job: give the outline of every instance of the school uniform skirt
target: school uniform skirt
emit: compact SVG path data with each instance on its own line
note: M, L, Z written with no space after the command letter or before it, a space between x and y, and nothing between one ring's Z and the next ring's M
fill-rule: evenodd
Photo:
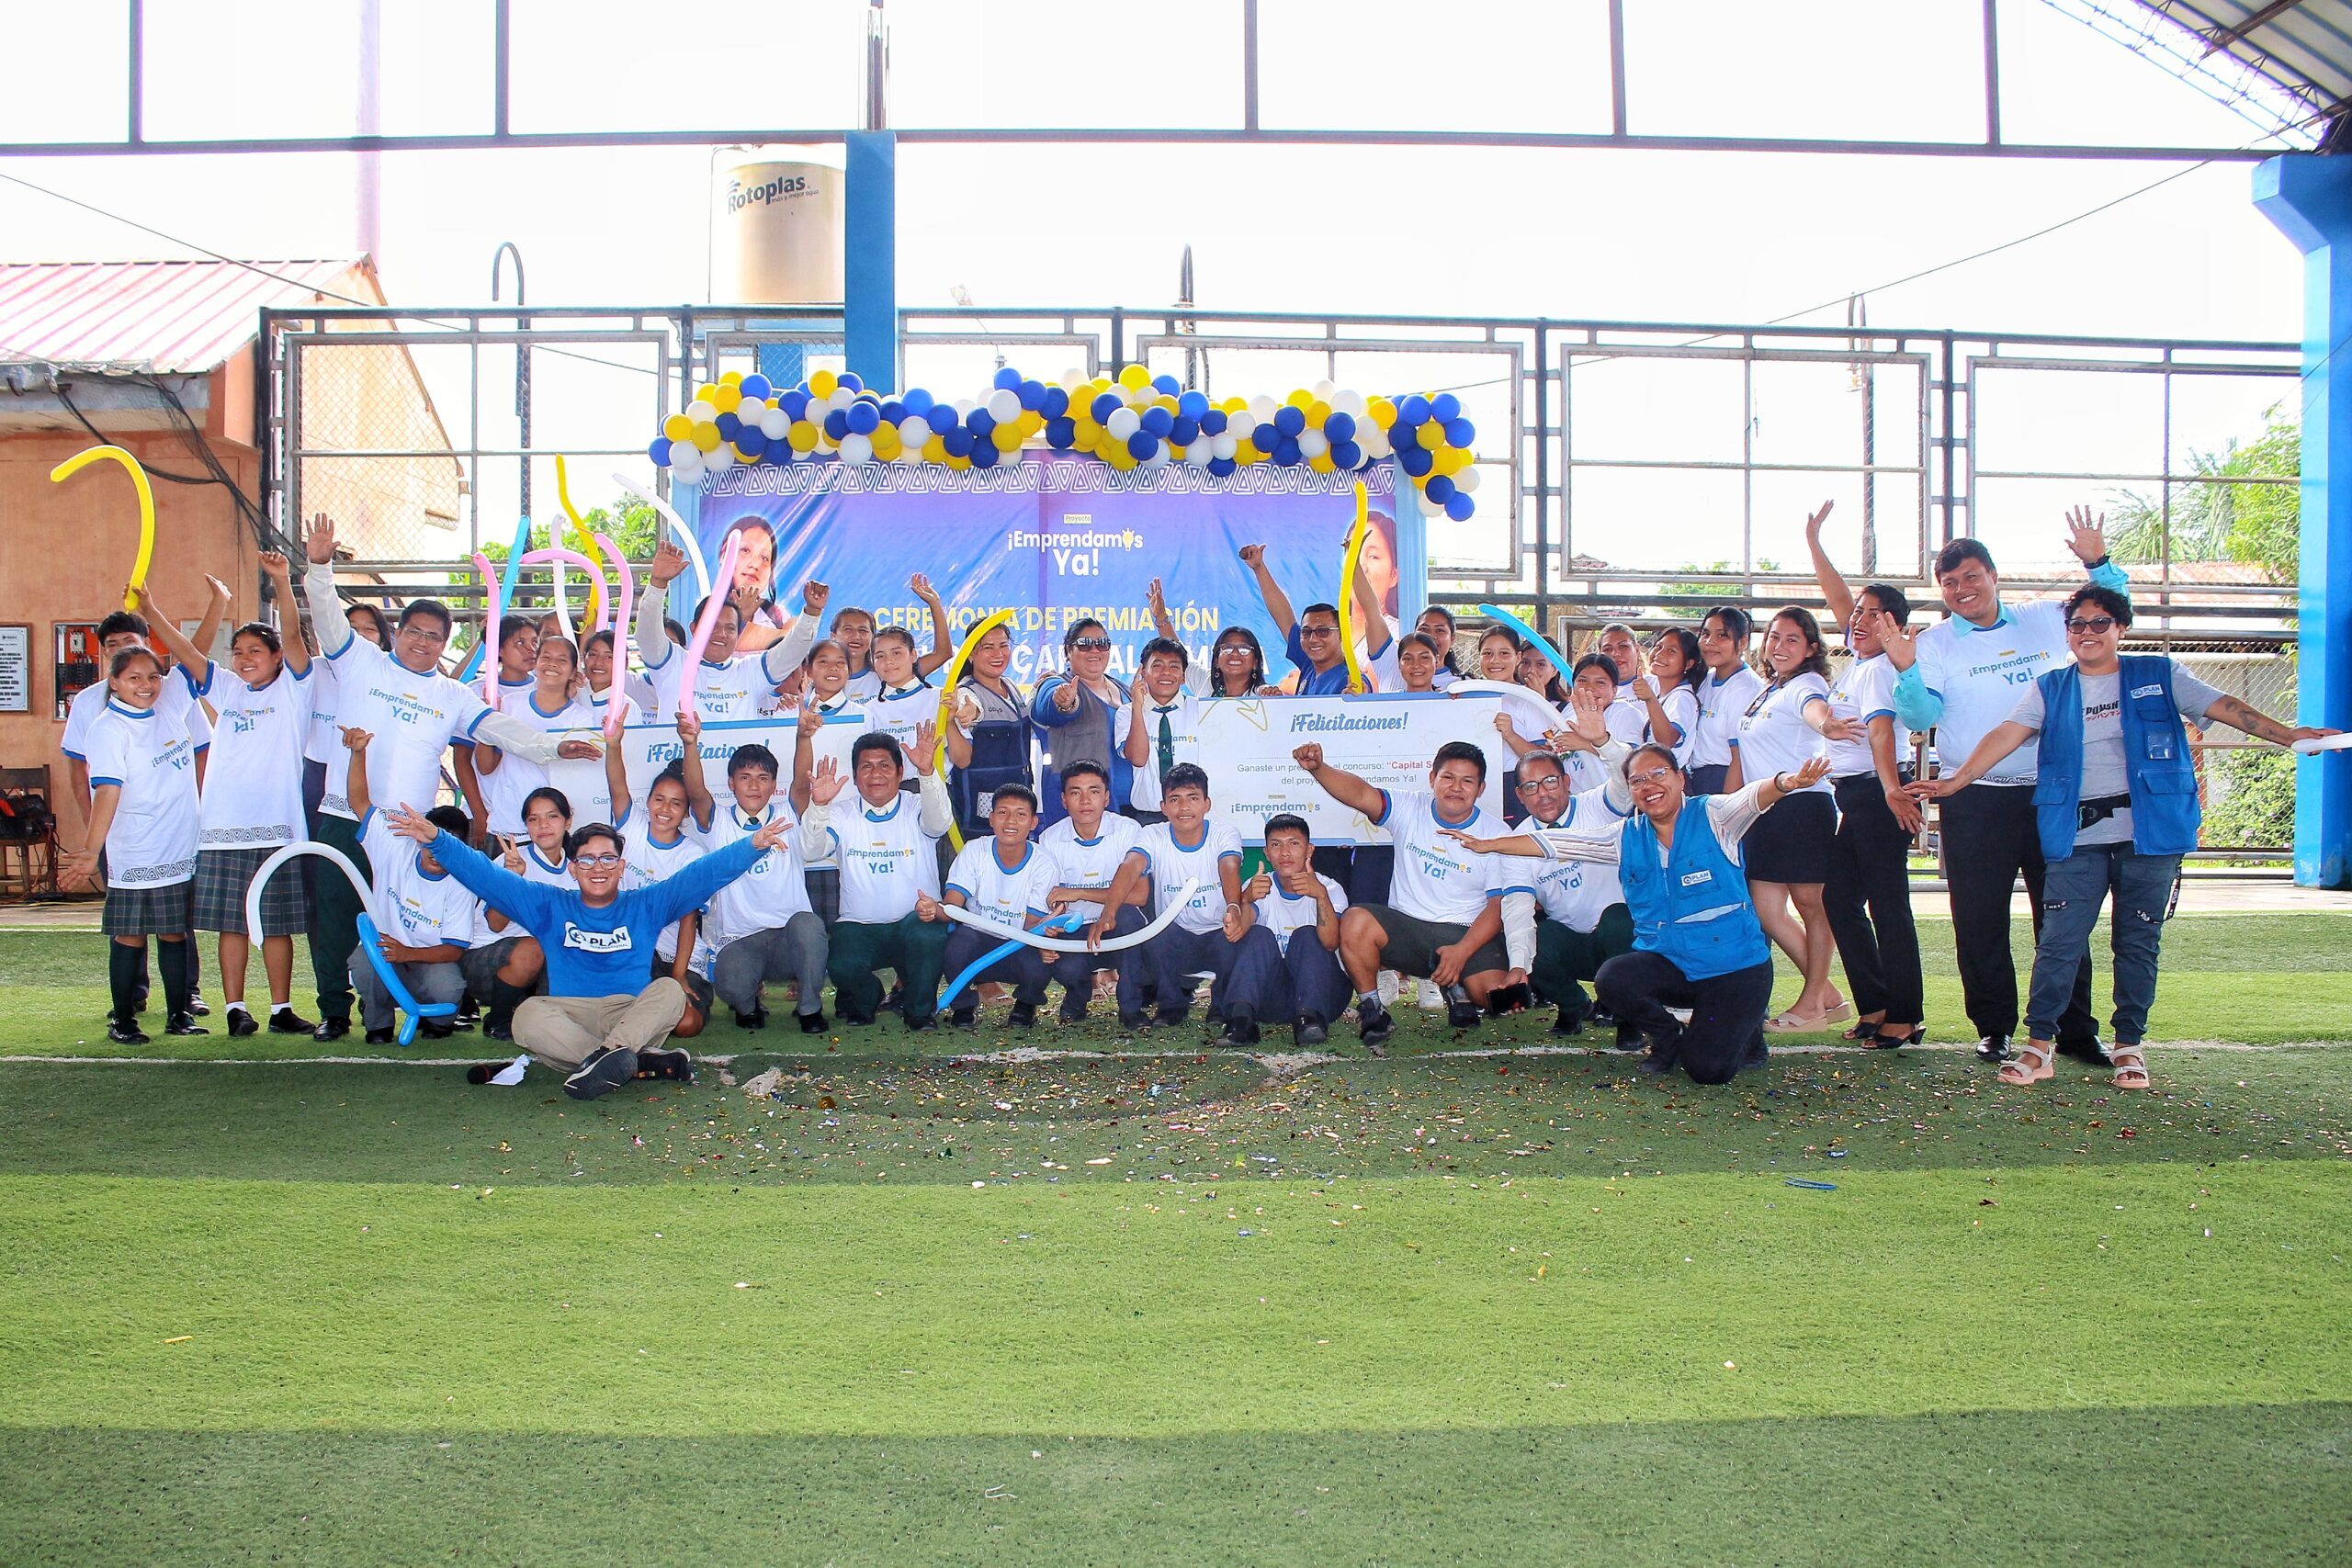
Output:
M263 930L248 933L246 926L246 897L255 874L278 846L258 848L204 849L199 852L194 883L195 930L215 932L243 933L254 939L306 932L311 923L310 904L299 866L281 866L264 886L260 911Z
M102 932L110 937L175 936L191 931L194 882L192 878L165 885L135 888L107 887L102 916Z
M1824 791L1806 791L1786 796L1758 818L1741 840L1744 868L1750 880L1782 884L1819 884L1826 882L1837 826L1837 812L1833 795Z

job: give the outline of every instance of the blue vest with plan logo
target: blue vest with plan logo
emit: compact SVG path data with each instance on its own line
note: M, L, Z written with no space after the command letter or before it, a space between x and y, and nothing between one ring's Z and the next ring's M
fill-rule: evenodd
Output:
M2120 655L2119 692L2134 851L2143 855L2184 854L2196 850L2201 820L2197 782L2183 722L2172 696L2173 662L2164 655ZM2076 835L2083 761L2083 712L2079 670L2070 663L2039 678L2045 715L2040 739L2039 773L2033 796L2041 851L2047 863L2070 857Z
M1771 954L1752 904L1743 869L1721 848L1702 796L1690 796L1676 820L1668 863L1660 865L1658 836L1647 818L1636 816L1623 829L1618 872L1635 931L1634 949L1664 955L1690 980L1703 980L1768 963Z

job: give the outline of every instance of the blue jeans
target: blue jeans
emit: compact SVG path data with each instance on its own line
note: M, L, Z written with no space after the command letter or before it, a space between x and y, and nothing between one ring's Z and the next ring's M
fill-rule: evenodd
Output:
M2075 984L2077 968L2086 956L2088 938L2103 906L2112 897L2113 1041L2117 1046L2141 1044L2157 979L2161 932L2181 855L2142 855L2120 844L2077 846L2067 859L2047 864L2043 892L2043 916L2030 982L2025 1024L2030 1040L2052 1041Z

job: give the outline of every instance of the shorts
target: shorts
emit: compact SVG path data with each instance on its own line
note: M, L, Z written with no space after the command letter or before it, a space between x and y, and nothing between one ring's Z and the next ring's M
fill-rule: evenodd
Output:
M489 999L495 976L514 946L526 934L517 930L514 934L501 937L490 942L464 950L459 956L459 966L472 993L479 998Z
M1375 919L1388 938L1381 952L1380 966L1419 978L1429 976L1436 965L1438 949L1459 943L1467 933L1467 925L1424 920L1384 904L1352 905ZM1479 947L1463 966L1462 976L1507 971L1510 965L1503 942L1497 935Z
M714 991L710 980L690 968L682 982L687 992L690 1003L706 1020L711 1015L714 998ZM650 967L650 980L678 977L673 974L673 959L662 958L658 953Z
M138 937L183 934L192 930L194 881L189 879L161 886L137 888L107 887L102 916L102 931L107 936Z
M252 849L239 848L203 849L199 852L195 879L194 908L195 930L245 934L257 938L306 932L311 923L310 903L299 867L281 866L263 886L260 912L262 926L260 932L247 932L246 898L254 874L277 847Z
M1826 883L1837 826L1837 814L1832 795L1818 791L1808 791L1786 796L1758 818L1742 840L1741 852L1745 872L1751 881L1802 885Z

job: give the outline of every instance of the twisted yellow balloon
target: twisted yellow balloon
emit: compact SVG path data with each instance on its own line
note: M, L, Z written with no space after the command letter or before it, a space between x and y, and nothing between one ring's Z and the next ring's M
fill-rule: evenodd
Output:
M1359 480L1354 486L1356 515L1344 555L1337 602L1340 636L1349 679L1347 690L1351 693L1363 693L1369 689L1355 653L1356 643L1351 611L1356 598L1355 581L1368 530L1368 499L1365 486Z
M589 632L605 629L605 592L603 580L605 563L592 533L569 497L565 460L560 454L554 458L560 504L579 536L581 551L598 569L590 581L590 602L586 621Z
M962 640L946 668L935 726L937 747L933 764L934 770L945 767L946 754L945 738L950 721L952 700L967 662L979 641L990 631L1012 621L1016 612L1012 608L997 612L978 622ZM954 845L959 852L965 845L959 824L951 820L949 835Z
M101 445L83 450L53 468L51 476L52 482L62 482L91 463L104 459L118 462L127 470L136 489L141 518L141 534L135 561L124 599L124 608L134 612L138 607L138 591L145 587L154 544L155 510L151 485L139 463L127 450L112 445Z

